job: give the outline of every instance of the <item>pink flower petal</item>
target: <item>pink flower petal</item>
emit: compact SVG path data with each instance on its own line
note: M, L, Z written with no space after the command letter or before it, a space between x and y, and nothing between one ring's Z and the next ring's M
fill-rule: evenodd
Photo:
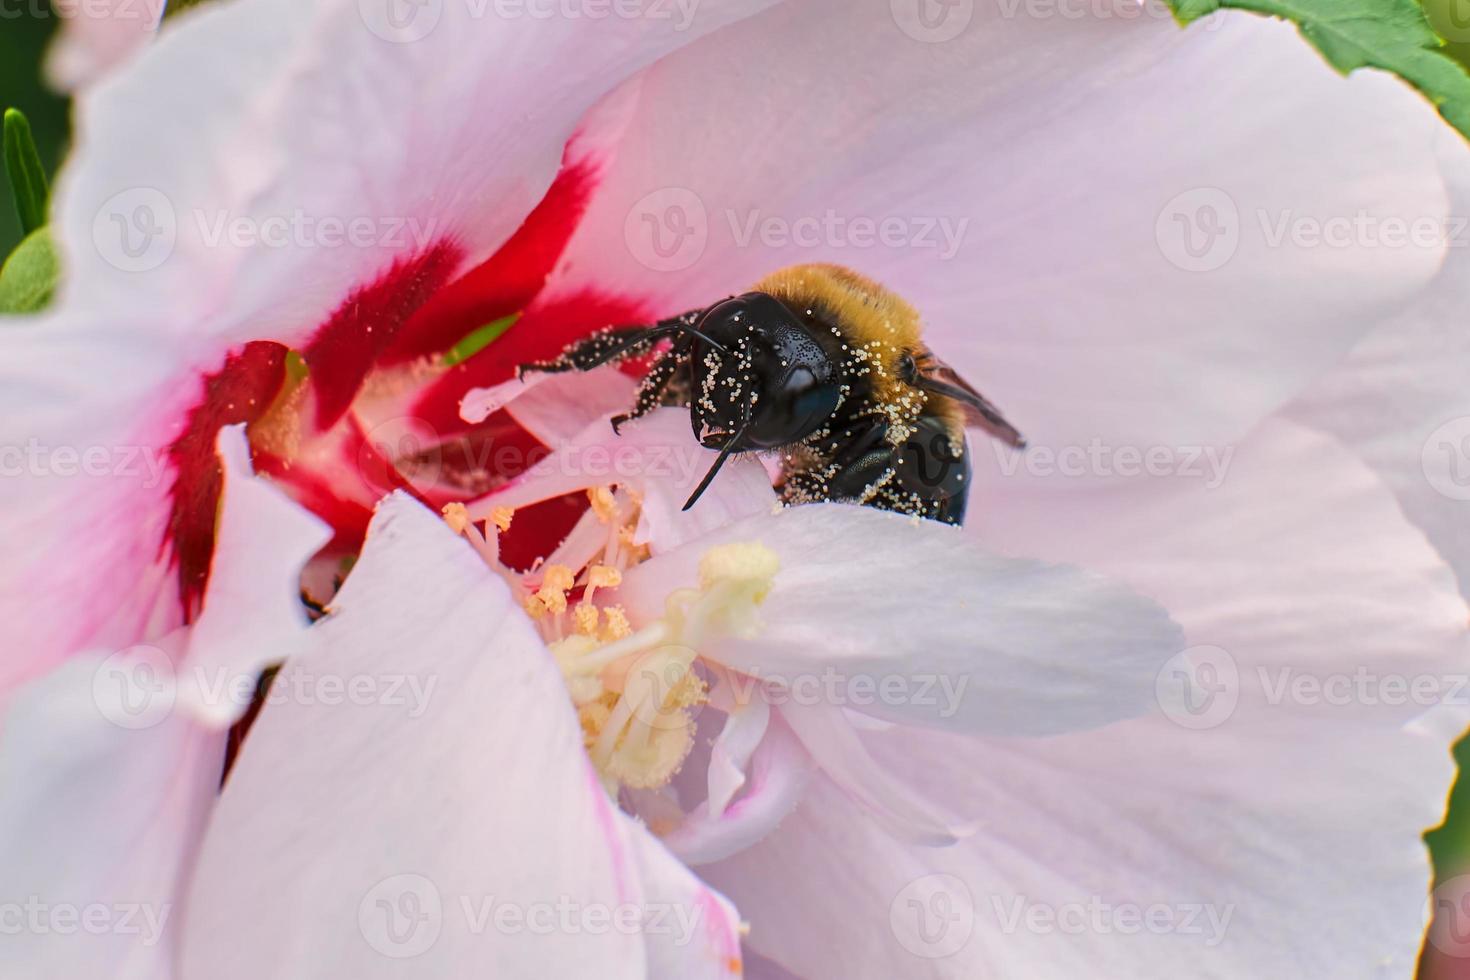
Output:
M13 694L6 704L0 742L0 875L6 898L26 919L11 922L3 943L7 974L29 977L115 976L119 980L170 980L175 977L173 957L182 924L181 892L219 779L225 734L202 730L162 700L150 703L136 699L153 688L131 685L134 671L160 671L136 676L165 682L167 661L160 651L140 649L108 657L84 654Z
M153 39L165 7L167 0L52 0L55 11L61 23L60 33L48 54L46 72L51 85L69 91L93 84Z
M958 529L852 505L822 504L800 506L739 521L629 570L617 595L636 624L658 617L671 590L697 584L699 559L709 548L724 542L759 541L775 551L782 562L771 592L758 610L762 625L751 638L714 634L701 646L700 655L769 682L798 704L838 704L888 720L974 731L1044 733L1097 726L1151 709L1156 671L1183 646L1177 628L1157 604L1093 573L990 554Z
M767 472L754 457L731 458L693 508L683 511L684 505L718 455L695 442L686 410L657 409L615 434L606 418L597 419L512 483L470 505L471 514L485 518L495 506L522 507L584 489L615 484L636 490L642 496L641 517L634 539L659 552L693 541L745 516L768 512L777 500Z
M741 796L717 812L712 798L694 808L678 826L662 837L663 844L689 865L701 865L723 860L752 846L777 829L802 800L815 767L812 758L783 720L773 719L771 730L756 748L750 762L750 779Z
M87 645L120 646L193 617L213 540L212 451L217 427L257 419L278 389L279 371L236 370L238 359L275 341L317 350L318 418L334 417L363 378L362 356L382 348L439 283L479 262L511 237L558 173L564 147L575 132L580 164L597 170L618 133L605 119L582 124L586 111L621 82L673 48L760 8L762 2L707 4L686 31L673 18L500 18L465 4L420 5L413 24L395 29L382 17L388 3L259 1L208 5L78 101L77 151L56 186L53 227L68 275L52 311L3 331L4 389L15 399L3 443L55 452L102 452L106 474L80 479L30 471L0 488L9 542L0 572L7 604L51 610L47 618L5 614L7 645L29 654L6 668L0 685L31 676Z
M204 723L227 727L246 711L259 674L269 664L287 660L304 642L307 620L300 592L301 570L331 536L329 528L266 481L252 478L244 428L232 427L220 431L218 445L225 472L225 489L205 613L190 634L187 670L192 682L179 691ZM244 700L229 696L231 692L245 692Z
M322 524L251 474L242 430L223 430L217 443L226 481L215 569L199 623L152 644L83 655L15 692L5 701L0 733L0 780L7 788L0 803L0 873L9 901L33 901L35 919L5 939L7 969L26 976L109 976L155 980L172 977L183 916L182 895L221 777L225 730L247 703L260 667L292 651L307 629L296 588L302 566L326 537Z
M1440 275L1414 306L1386 322L1355 348L1348 359L1306 392L1287 410L1291 417L1334 434L1362 456L1394 491L1408 517L1422 528L1458 575L1462 594L1470 595L1470 523L1465 520L1466 501L1470 499L1470 360L1470 339L1463 328L1463 312L1470 300L1470 259L1466 254L1467 232L1457 217L1443 230L1455 245ZM1456 140L1444 140L1441 146L1441 167L1452 194L1454 215L1464 216L1470 206L1470 150Z
M750 947L795 971L904 973L917 959L941 976L1212 975L1411 976L1423 931L1430 865L1420 834L1440 820L1454 768L1447 747L1459 729L1441 730L1414 721L1426 707L1392 687L1392 677L1438 684L1437 696L1452 695L1464 674L1465 608L1446 569L1364 465L1331 441L1274 421L1239 451L1225 483L1211 490L1186 480L1154 481L1146 494L1097 496L1087 507L1008 506L975 532L1058 559L1089 561L1167 600L1195 643L1225 651L1212 687L1200 673L1201 710L1123 722L1080 737L972 740L902 728L863 737L876 758L921 794L982 823L975 836L945 851L899 846L829 783L816 781L805 804L762 844L702 873L737 901L751 921ZM1360 694L1267 696L1282 672L1320 682L1364 673L1383 680ZM1157 905L1163 926L1132 929L1128 915ZM872 938L861 948L832 942L855 933ZM777 875L800 860L805 875ZM836 886L848 899L826 900Z
M611 806L584 756L581 732L556 665L500 580L433 513L397 494L380 506L364 552L326 619L312 629L313 646L284 669L232 775L204 843L190 898L184 964L188 973L223 978L306 972L350 973L356 977L398 975L409 957L415 970L445 975L479 971L498 975L643 976L654 962L725 962L733 914ZM615 915L664 906L698 920L702 931L675 949L662 932L614 929Z
M1161 3L1080 4L1060 16L1015 16L1005 3L933 6L960 33L944 42L894 13L914 5L828 2L783 5L691 46L652 67L619 155L550 287L552 295L610 282L654 300L653 313L666 316L712 303L790 262L832 261L852 266L901 292L923 312L936 350L1004 409L1037 447L1085 446L1096 435L1137 445L1194 445L1236 438L1429 282L1446 252L1439 240L1393 249L1352 232L1342 248L1278 233L1307 222L1438 221L1451 214L1431 150L1443 133L1432 107L1396 79L1367 71L1342 79L1284 23L1233 13L1181 32Z

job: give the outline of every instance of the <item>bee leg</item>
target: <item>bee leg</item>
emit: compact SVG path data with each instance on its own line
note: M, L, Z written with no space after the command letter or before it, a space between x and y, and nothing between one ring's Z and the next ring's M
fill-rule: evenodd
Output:
M789 502L820 500L853 502L866 505L893 477L897 467L896 450L886 439L887 427L885 422L877 420L839 432L816 448L818 452L829 457L831 461L824 467L810 469L791 476L783 488L783 495Z
M608 328L569 346L555 359L525 364L519 368L519 376L523 377L527 372L558 373L569 371L588 371L605 364L641 354L657 342L671 336L690 333L692 324L700 311L692 311L676 317L659 321L652 325L639 325Z
M680 367L684 363L686 356L681 349L677 348L666 353L656 361L641 383L634 409L630 412L615 417L610 421L616 434L622 425L645 415L654 408L662 404L663 395Z
M645 327L615 327L595 334L568 347L556 359L528 363L520 366L519 373L522 378L528 372L559 373L570 371L588 371L602 365L636 353L667 335L657 326Z

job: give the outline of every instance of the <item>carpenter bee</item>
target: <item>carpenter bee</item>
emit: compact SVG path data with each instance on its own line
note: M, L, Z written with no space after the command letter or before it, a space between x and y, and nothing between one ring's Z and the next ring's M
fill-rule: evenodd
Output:
M688 406L696 438L720 454L684 507L692 507L732 453L777 452L781 462L780 494L785 502L846 501L955 524L963 523L971 473L965 427L974 425L1015 448L1025 447L1021 435L996 408L925 346L918 312L901 297L856 272L828 263L787 267L757 282L750 291L654 324L610 328L572 345L554 360L523 365L521 372L581 371L630 358L654 355L633 408L612 421L615 429L663 404Z

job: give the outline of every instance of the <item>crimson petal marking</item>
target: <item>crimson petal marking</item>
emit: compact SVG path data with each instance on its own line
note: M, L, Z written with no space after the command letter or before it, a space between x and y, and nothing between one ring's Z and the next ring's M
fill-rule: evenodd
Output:
M473 330L501 318L525 310L537 296L583 216L603 167L586 158L565 164L543 198L514 235L489 258L435 294L405 324L381 357L384 364L393 364L446 351Z
M190 412L183 433L166 449L176 477L169 491L173 509L160 546L160 556L166 556L172 546L171 562L178 572L179 596L185 621L192 621L200 611L214 548L217 513L224 475L215 447L216 435L223 426L256 421L270 406L285 380L285 346L272 342L256 340L230 355L219 371L202 379L203 397Z
M400 260L374 282L353 292L321 327L303 352L311 372L312 387L316 398L316 426L323 431L345 415L366 376L405 323L446 283L464 256L461 247L442 240L415 257Z

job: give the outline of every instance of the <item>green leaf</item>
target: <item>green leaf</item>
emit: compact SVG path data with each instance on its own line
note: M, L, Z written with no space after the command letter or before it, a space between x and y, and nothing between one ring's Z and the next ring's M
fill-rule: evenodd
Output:
M28 235L47 224L48 186L46 177L27 118L21 111L12 108L5 111L3 125L4 162L23 233Z
M477 354L505 333L522 315L518 312L496 320L477 329L458 341L444 356L444 366L451 367L460 364Z
M12 253L0 269L0 314L32 313L43 309L49 302L59 278L60 268L59 261L48 229L43 227L31 233Z
M166 19L191 8L197 6L203 2L203 0L169 0L164 11L164 18Z
M1224 7L1274 16L1296 23L1303 36L1315 46L1333 67L1344 74L1363 67L1379 68L1400 76L1431 101L1448 123L1470 139L1470 72L1453 58L1432 28L1418 0L1168 0L1180 22L1187 24Z

